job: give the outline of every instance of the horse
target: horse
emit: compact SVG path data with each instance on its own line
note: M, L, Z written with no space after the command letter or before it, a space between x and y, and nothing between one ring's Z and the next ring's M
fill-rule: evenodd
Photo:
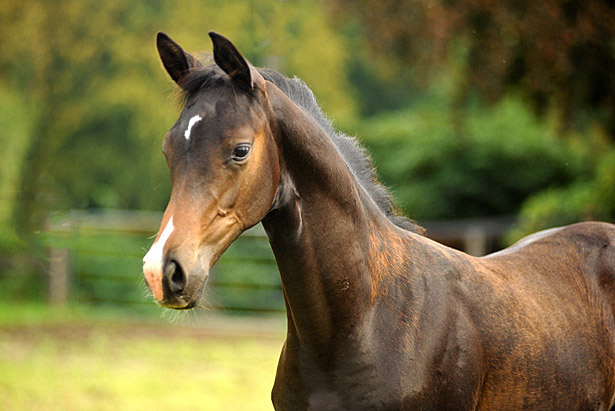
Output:
M185 104L179 118L164 138L163 151L170 171L172 190L156 239L144 258L143 274L157 304L174 309L189 309L198 304L214 262L243 231L261 222L268 236L280 273L287 316L287 333L279 361L271 397L275 410L609 410L615 395L615 225L602 222L585 222L535 233L502 251L476 258L428 239L420 226L400 215L388 190L378 181L369 156L354 138L335 131L318 105L312 92L301 80L252 66L228 39L212 31L213 61L204 65L161 31L155 40L162 64L179 89Z

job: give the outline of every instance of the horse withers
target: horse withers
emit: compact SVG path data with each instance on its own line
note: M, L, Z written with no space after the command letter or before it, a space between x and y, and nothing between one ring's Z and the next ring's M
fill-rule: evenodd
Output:
M172 191L157 238L144 259L144 275L158 305L182 310L197 305L214 262L243 231L262 221L280 271L288 319L287 332L272 393L273 404L277 410L351 410L374 409L451 410L608 410L615 396L615 225L595 222L552 229L527 237L508 249L481 258L473 257L425 238L420 227L396 213L391 196L378 181L365 150L354 139L335 131L320 109L308 87L299 79L288 79L271 70L256 69L245 60L229 40L212 32L214 64L203 64L163 33L158 33L157 46L164 68L178 85L186 101L182 113L164 139L163 150L171 173Z

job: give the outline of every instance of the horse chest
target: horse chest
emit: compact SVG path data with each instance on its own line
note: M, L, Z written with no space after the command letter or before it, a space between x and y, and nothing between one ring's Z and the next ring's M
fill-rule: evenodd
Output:
M406 353L400 352L396 355L381 355L375 350L360 349L349 344L349 350L341 350L340 354L324 363L319 361L296 347L285 347L278 370L273 395L274 406L278 410L305 409L320 410L409 409L457 409L461 405L463 409L470 409L475 400L472 391L475 378L471 375L464 379L456 375L443 374L418 364ZM449 371L454 371L456 366L450 366Z
M308 378L299 378L291 372L278 375L274 389L273 401L276 410L352 410L375 409L400 409L401 402L399 394L387 388L385 383L361 376L350 379L342 376L336 371L328 373L322 373L318 376L313 375Z
M399 383L406 379L398 375L394 371L387 377L363 380L339 378L336 379L323 375L321 380L305 382L286 374L279 375L274 389L273 402L276 410L417 410L446 410L473 409L476 398L466 393L464 389L425 382L425 385L413 385L403 386ZM439 377L446 379L445 375Z
M329 356L323 352L316 353L311 350L289 345L287 340L279 365L272 397L276 410L310 409L315 410L338 410L385 409L392 399L401 397L396 390L398 377L392 375L383 381L381 370L369 359L367 354L356 351L356 347L349 345L335 355Z

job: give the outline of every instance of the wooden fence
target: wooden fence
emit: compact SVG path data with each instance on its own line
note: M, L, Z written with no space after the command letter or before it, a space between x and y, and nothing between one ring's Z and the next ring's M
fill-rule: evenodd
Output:
M142 257L149 248L158 229L162 214L155 212L107 210L97 211L72 210L68 213L50 218L47 231L49 248L49 299L51 303L60 304L71 301L128 305L134 309L143 310L155 307L145 287L141 270ZM204 300L210 307L229 312L272 313L284 311L283 297L276 264L264 231L260 224L246 232L231 245L212 270ZM513 222L511 218L490 218L459 221L437 222L424 222L429 237L475 255L481 255L498 248L500 238Z
M141 270L141 261L152 242L159 225L162 215L154 212L105 210L97 211L72 210L64 215L57 215L50 219L47 232L49 248L49 301L54 304L61 304L70 301L130 305L134 309L143 310L155 306L145 286ZM284 311L283 297L276 264L263 229L259 225L243 233L227 251L212 270L204 300L209 307L230 312L274 313Z

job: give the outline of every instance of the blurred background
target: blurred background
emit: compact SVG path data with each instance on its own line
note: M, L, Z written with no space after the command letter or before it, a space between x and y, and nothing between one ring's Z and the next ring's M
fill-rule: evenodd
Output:
M167 313L153 304L142 282L141 259L151 243L170 193L168 173L161 152L162 139L182 109L173 95L175 86L162 69L155 47L155 33L162 29L190 52L210 51L209 29L227 36L252 63L302 78L312 89L336 127L358 138L369 148L381 179L390 187L404 213L426 227L430 237L477 255L494 251L536 230L589 219L615 222L615 2L592 0L481 1L477 0L284 1L42 0L0 0L0 291L0 404L3 409L271 409L269 396L284 335L284 307L277 270L262 229L257 226L239 239L216 265L206 299L209 308L179 316Z

